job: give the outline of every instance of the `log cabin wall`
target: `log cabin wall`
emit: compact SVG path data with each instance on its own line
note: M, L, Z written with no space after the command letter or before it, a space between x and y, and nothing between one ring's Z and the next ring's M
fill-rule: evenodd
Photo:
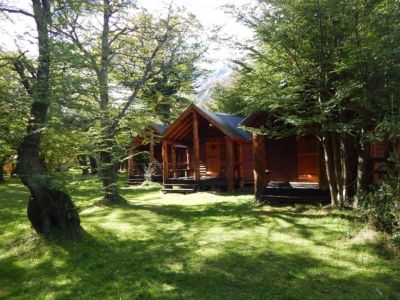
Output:
M319 162L318 145L318 141L316 137L309 135L297 138L297 176L297 180L303 182L310 182L314 183L318 182L319 174Z
M274 140L268 139L266 143L267 168L270 172L270 181L281 181L283 182L298 181L297 162L297 143L295 137L283 138L285 139Z
M243 143L238 145L239 159L240 163L239 164L239 175L238 177L242 180L241 184L243 185L253 183L254 179L254 173L253 175L254 169L253 148L253 144L251 143Z
M322 165L320 159L318 140L312 136L297 137L293 136L277 140L267 139L266 144L266 167L270 172L269 181L290 182L302 182L319 183L319 179Z

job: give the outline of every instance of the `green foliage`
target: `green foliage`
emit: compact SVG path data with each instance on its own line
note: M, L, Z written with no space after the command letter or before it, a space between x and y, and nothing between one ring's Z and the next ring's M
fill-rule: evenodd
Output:
M242 86L238 96L245 101L248 112L263 110L270 112L273 116L295 127L298 132L316 133L325 131L348 132L358 136L361 128L374 127L389 113L392 106L399 107L400 96L398 87L400 70L398 36L400 32L396 24L400 17L395 2L391 0L367 3L358 0L346 1L324 1L310 0L304 1L267 0L255 11L237 12L253 29L258 39L257 46L247 45L249 65L243 69L236 85ZM381 22L384 18L388 22Z
M0 69L0 161L5 162L11 159L11 155L16 153L19 144L24 136L30 102L29 98L12 69L11 64L5 63ZM0 53L0 60L8 62L17 55L14 53Z
M209 105L210 109L216 112L221 112L236 115L238 115L245 111L246 106L246 102L244 100L242 96L241 89L241 81L235 81L231 84L226 86L218 85L212 89L212 97Z
M125 59L126 55L143 58L156 48L160 40L165 42L154 57L152 64L152 74L145 83L139 94L138 102L148 110L149 118L167 125L191 103L189 95L193 94L195 80L205 72L199 66L203 59L204 54L207 48L207 43L201 38L203 34L201 25L195 17L182 8L175 8L169 7L168 16L159 18L146 13L139 13L130 21L140 27L136 35L126 35L119 40L116 46L124 54L120 56L116 55L118 61L116 77L126 89L131 89L138 81L143 73L142 68L146 65L144 60L141 65Z
M31 234L30 224L26 218L26 200L29 192L15 179L0 187L0 298L11 299L80 299L267 299L398 299L400 295L400 285L399 278L400 262L398 257L388 258L382 255L379 233L365 228L357 213L306 207L285 207L275 208L252 205L252 195L231 196L200 193L189 195L160 195L159 186L125 187L126 178L120 178L121 192L130 203L124 207L101 207L92 205L102 197L99 182L95 179L77 177L67 186L79 209L85 232L79 243L61 239L45 240Z
M392 235L400 246L400 164L399 155L397 155L397 160L393 160L393 165L389 168L388 172L384 179L376 186L374 190L366 195L364 200L363 207L364 210L371 223L377 228Z

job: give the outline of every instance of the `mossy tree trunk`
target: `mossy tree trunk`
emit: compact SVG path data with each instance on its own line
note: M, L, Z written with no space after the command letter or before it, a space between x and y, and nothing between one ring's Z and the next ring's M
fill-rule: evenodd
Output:
M101 144L102 148L100 152L100 176L103 184L104 192L104 197L100 204L120 204L125 202L125 199L119 195L117 181L117 169L113 161L112 151L115 141L112 133L111 122L108 111L109 107L109 76L110 54L110 43L109 39L110 33L110 20L112 12L112 5L109 0L103 0L103 25L101 39L101 64L100 69L97 74L100 88L100 109L103 114L101 122L102 132L102 139Z
M40 158L40 151L41 133L46 123L47 115L51 100L50 93L50 46L49 29L51 22L51 2L47 0L32 0L35 24L37 28L39 49L37 72L33 83L26 74L26 69L24 63L19 59L14 60L14 66L20 77L22 83L33 101L30 111L30 115L26 133L18 150L17 174L20 176L22 182L29 190L31 194L28 204L28 217L34 229L41 234L47 234L57 232L62 232L69 236L76 236L80 230L80 220L76 209L67 193L56 188L51 183L51 178L47 176L45 168Z

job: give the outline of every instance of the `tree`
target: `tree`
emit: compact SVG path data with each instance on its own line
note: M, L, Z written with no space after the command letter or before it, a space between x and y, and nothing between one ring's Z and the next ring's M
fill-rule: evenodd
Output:
M74 47L73 51L81 55L86 71L85 75L93 77L91 90L96 92L94 97L98 105L98 135L96 141L98 155L100 164L99 170L105 193L102 203L107 204L123 203L125 201L118 193L116 168L117 162L113 154L117 149L116 136L120 130L123 121L139 103L138 98L142 95L145 84L152 84L159 79L163 70L170 69L173 63L180 61L175 58L182 54L178 51L167 51L169 45L173 50L173 45L181 46L175 41L187 41L191 36L186 36L193 22L193 16L187 16L181 11L176 11L170 6L165 17L157 19L145 12L140 12L133 17L128 14L135 8L131 1L124 1L118 2L105 0L101 3L88 1L75 2L71 1L67 2L68 8L60 12L62 20L54 26L61 40L72 43ZM87 32L88 21L101 14L103 20L101 25L98 29L92 24Z
M146 108L157 115L162 124L170 124L172 119L177 116L192 102L187 95L193 94L196 80L206 72L198 66L202 60L203 56L207 49L206 43L199 40L201 33L201 26L194 17L189 15L184 23L178 26L174 38L164 47L163 51L164 55L160 57L157 63L160 69L158 74L153 78L144 87L141 99Z
M359 176L357 185L360 190L364 186L365 174L365 156L368 150L368 136L386 114L391 95L398 99L394 88L398 83L397 75L399 63L395 53L399 47L394 43L398 38L398 10L395 1L337 1L313 0L301 1L267 0L247 15L238 10L234 12L255 30L259 42L256 46L247 45L246 48L253 63L246 67L240 80L242 97L246 101L250 111L259 110L266 110L283 125L279 128L266 128L265 131L280 137L292 134L313 134L319 138L323 147L325 166L333 206L344 206L347 201L350 169L348 164L353 151L359 158ZM383 26L381 20L386 20Z
M52 102L51 89L51 40L50 27L53 20L52 15L52 3L48 0L32 0L33 13L19 9L7 7L4 3L0 7L0 11L8 13L19 13L34 19L38 37L38 57L35 65L22 54L12 59L12 64L19 77L20 81L31 101L27 130L18 149L17 172L23 183L29 190L31 194L28 204L28 217L34 229L41 234L48 234L57 231L61 231L70 236L75 236L80 230L80 220L77 211L68 194L53 184L50 177L46 175L46 170L40 158L40 148L42 133L46 125L48 109Z
M209 105L212 110L218 112L222 112L237 115L243 113L246 109L246 103L244 100L243 102L241 86L242 83L238 77L233 82L228 85L218 85L213 88L211 100Z

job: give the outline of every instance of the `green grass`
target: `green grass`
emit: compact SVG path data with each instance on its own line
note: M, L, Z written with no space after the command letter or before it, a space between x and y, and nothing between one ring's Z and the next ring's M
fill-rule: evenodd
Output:
M26 217L27 192L16 179L9 179L7 184L0 186L0 298L9 299L400 299L400 263L398 258L386 254L380 240L381 236L364 225L354 213L303 207L263 207L252 205L252 195L227 196L208 193L200 193L188 195L164 195L159 192L159 187L122 187L123 195L129 200L129 204L123 207L110 208L93 206L101 197L100 187L95 179L71 182L69 188L78 207L85 234L80 242L69 242L62 240L45 240L33 235Z

